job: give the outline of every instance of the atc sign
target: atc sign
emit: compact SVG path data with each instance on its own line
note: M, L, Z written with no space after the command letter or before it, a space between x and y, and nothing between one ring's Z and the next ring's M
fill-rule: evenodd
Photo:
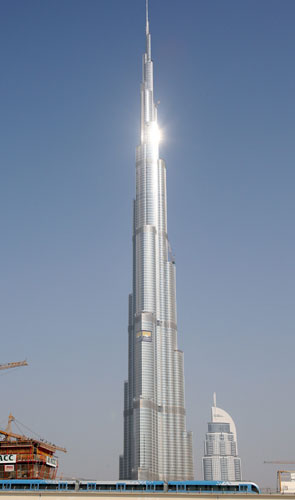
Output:
M8 454L4 455L0 455L0 464L9 464L16 463L16 455Z

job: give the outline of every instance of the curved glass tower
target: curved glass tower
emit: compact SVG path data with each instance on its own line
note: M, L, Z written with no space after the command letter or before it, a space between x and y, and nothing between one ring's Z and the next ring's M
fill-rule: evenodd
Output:
M208 430L205 441L205 453L203 459L203 472L204 480L209 481L241 481L241 460L238 456L237 443L237 435L235 423L230 415L224 410L216 406L216 395L214 392L214 404L211 410L211 422L208 423Z
M120 458L120 479L165 480L193 480L192 439L191 433L186 431L186 423L184 394L183 352L178 349L177 338L175 263L171 255L167 232L166 173L165 162L159 158L159 142L160 136L157 121L157 109L154 102L153 87L153 63L151 57L151 36L149 31L148 8L146 3L146 50L143 56L143 74L141 88L141 118L140 143L136 151L136 198L134 202L133 239L133 292L129 297L129 344L128 379L124 387L124 453Z

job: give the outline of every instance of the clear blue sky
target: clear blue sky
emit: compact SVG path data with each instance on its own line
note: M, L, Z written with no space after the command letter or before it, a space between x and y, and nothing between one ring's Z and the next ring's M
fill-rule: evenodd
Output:
M104 479L117 478L122 441L123 381L127 374L127 297L131 287L131 228L135 149L139 134L139 88L141 76L141 56L144 50L145 0L1 0L0 38L1 62L0 94L1 118L0 123L1 333L1 363L27 357L31 366L1 374L0 422L4 421L10 411L20 420L50 441L66 446L70 452L61 459L61 470L67 475ZM160 99L159 120L165 136L161 152L168 165L168 232L176 258L179 331L179 344L185 353L186 399L189 427L194 433L194 448L197 478L201 476L203 441L212 402L212 392L217 391L217 403L231 414L236 423L244 478L256 481L263 486L275 486L275 467L264 465L263 459L295 459L294 409L294 263L295 247L294 224L294 150L295 114L294 26L295 6L294 0L150 0L150 18L155 75L156 99Z

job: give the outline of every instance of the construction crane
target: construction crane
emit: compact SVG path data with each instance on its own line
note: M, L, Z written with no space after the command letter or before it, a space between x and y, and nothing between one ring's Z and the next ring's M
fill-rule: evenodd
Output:
M295 461L264 461L265 464L295 464Z
M53 452L57 451L61 451L65 453L67 452L67 450L54 444L48 442L44 440L40 440L35 438L30 438L24 435L17 434L11 431L11 424L14 420L15 422L15 417L10 413L8 420L8 424L5 431L0 429L0 435L2 435L6 437L8 441L10 441L12 437L18 441L32 441L42 446L42 445Z
M13 362L5 364L0 364L0 370L4 370L6 369L19 367L24 366L28 366L28 364L26 360L18 362Z
M295 491L295 471L285 470L277 470L277 491L280 493L294 493ZM264 461L265 464L273 464L284 465L295 464L295 461L281 460L283 461Z

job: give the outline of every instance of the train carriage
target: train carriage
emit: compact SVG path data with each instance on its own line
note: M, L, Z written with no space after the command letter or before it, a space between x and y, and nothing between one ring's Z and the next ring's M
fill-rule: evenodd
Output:
M47 490L63 492L70 491L99 492L109 492L126 493L130 492L147 493L163 493L167 492L176 494L181 493L200 493L217 494L221 493L232 494L238 493L253 494L259 494L260 492L258 485L252 482L222 481L171 481L167 483L162 481L105 481L83 480L63 480L12 479L10 480L0 480L0 490L16 490L20 491L29 490Z

